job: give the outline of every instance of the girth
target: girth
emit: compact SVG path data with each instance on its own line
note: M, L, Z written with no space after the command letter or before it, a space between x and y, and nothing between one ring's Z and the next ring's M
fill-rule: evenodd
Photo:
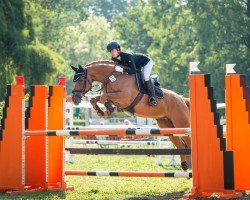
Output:
M142 98L143 98L144 94L139 92L137 96L135 98L130 105L124 108L121 108L122 111L126 111L132 113L130 114L134 114L134 107L139 103Z

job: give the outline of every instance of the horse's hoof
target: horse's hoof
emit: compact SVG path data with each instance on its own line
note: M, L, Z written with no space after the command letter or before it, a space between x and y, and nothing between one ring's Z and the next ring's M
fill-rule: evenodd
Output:
M182 161L184 162L181 162L181 166L184 171L187 171L188 169L188 163L186 161Z

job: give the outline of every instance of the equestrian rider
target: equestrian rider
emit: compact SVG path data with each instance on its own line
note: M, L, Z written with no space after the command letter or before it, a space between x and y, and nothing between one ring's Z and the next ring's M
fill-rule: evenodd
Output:
M150 74L153 66L153 62L152 59L145 55L144 54L134 53L133 54L129 53L122 52L119 43L115 41L112 41L108 43L107 48L108 51L112 57L111 60L113 60L116 64L121 65L127 66L129 68L123 69L122 67L118 66L115 67L115 70L121 72L121 73L134 74L138 71L141 71L142 67L143 68L143 72L144 78L145 81L150 94L149 103L150 106L157 106L157 102L156 100L154 86L152 81L150 78Z

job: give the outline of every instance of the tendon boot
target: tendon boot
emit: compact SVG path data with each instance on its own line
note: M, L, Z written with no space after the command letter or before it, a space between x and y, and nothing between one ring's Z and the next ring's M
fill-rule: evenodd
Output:
M188 169L188 163L186 161L182 161L184 162L181 162L181 168L184 170L182 171L187 171Z
M157 102L155 94L154 86L151 80L151 79L147 81L146 80L146 84L150 94L149 103L150 106L155 106L153 107L157 106Z

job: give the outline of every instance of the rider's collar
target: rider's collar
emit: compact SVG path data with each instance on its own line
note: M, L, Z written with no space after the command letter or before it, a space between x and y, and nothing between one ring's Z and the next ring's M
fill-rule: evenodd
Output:
M120 60L120 55L116 56L118 57L112 57L112 59L116 60Z

